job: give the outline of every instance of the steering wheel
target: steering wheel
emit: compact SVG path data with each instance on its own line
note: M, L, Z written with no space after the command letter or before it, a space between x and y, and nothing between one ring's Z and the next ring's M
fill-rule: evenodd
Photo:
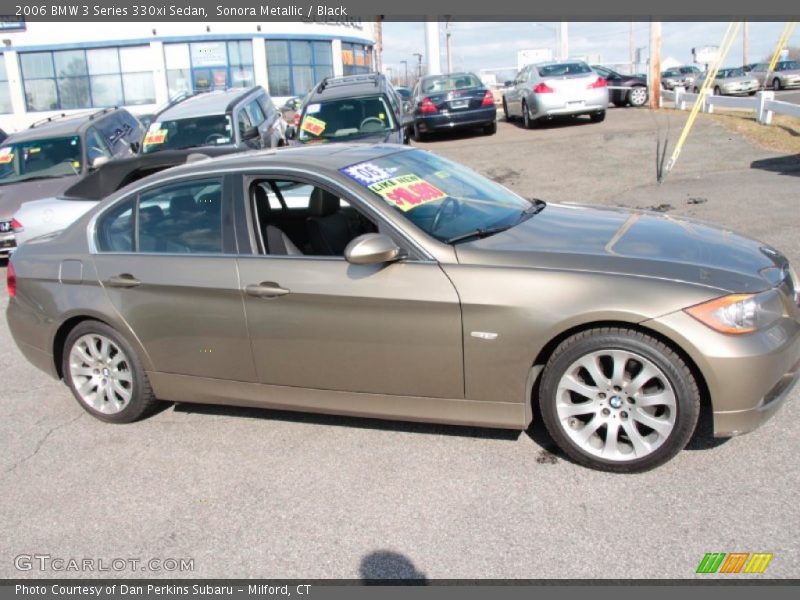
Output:
M224 139L225 137L224 135L217 133L213 133L215 134L210 134L205 140L204 144L212 144L216 143L216 140L220 139Z
M447 211L447 206L452 206L450 217L455 217L460 211L460 203L454 198L448 195L439 206L434 216L431 228L431 232L437 231L442 224L442 220Z
M369 125L373 123L379 125L381 131L384 127L384 122L380 119L376 117L366 117L361 123L359 127L360 130L364 130L364 129L369 127Z

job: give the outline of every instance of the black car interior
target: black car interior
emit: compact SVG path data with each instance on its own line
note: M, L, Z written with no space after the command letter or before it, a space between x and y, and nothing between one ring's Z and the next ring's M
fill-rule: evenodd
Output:
M377 227L354 208L342 202L338 196L322 188L289 181L257 180L249 186L251 209L257 228L256 235L260 253L286 255L342 256L348 243L358 235L377 231Z

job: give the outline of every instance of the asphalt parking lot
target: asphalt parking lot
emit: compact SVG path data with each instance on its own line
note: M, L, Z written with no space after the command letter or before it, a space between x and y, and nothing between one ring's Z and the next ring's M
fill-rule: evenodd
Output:
M770 552L775 554L764 576L790 578L800 573L799 507L800 390L796 390L775 418L753 434L726 441L713 440L702 427L687 449L662 468L640 475L624 476L595 472L575 465L554 450L538 422L525 433L190 405L169 406L146 421L124 426L106 425L84 414L65 386L46 377L24 361L10 337L5 319L0 319L1 449L0 574L3 578L77 576L62 572L18 571L13 564L16 555L45 554L66 559L193 558L193 573L133 571L89 573L102 576L317 578L401 577L456 578L690 578L706 552ZM687 113L615 108L601 124L556 123L532 131L500 120L496 136L453 135L418 145L463 162L526 196L548 200L651 208L711 220L774 244L800 265L799 158L757 148L704 116L700 118L674 170L661 185L656 183L655 152L659 135L674 144ZM4 286L0 307L8 303Z

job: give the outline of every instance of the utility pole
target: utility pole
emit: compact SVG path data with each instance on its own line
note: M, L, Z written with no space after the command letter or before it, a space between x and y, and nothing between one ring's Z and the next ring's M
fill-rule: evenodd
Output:
M412 55L418 58L417 73L417 79L420 79L422 76L422 59L423 55L420 53L415 53Z
M749 63L749 33L748 22L744 20L743 27L743 64L745 65Z
M375 39L375 68L376 72L382 72L382 54L383 50L382 25L383 15L377 15L374 27Z
M630 24L629 35L629 54L630 70L631 74L635 72L635 65L634 67L635 59L635 51L634 28L634 24L632 20Z
M408 62L407 60L403 60L399 62L404 65L404 86L407 87L409 86L408 71Z
M450 18L448 15L446 22L446 44L447 66L447 72L448 74L452 73L452 54L451 41L452 35L450 32Z
M661 22L652 21L650 25L650 32L649 75L648 79L650 88L649 99L650 108L654 109L659 107L659 103L661 84L661 28Z
M560 30L561 56L562 60L567 60L569 57L568 30L568 22L562 20Z

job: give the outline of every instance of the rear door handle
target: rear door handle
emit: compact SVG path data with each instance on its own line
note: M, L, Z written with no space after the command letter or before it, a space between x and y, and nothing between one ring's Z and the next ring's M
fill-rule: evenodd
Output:
M283 296L289 294L290 290L279 286L276 282L263 282L259 284L251 284L246 286L245 290L248 295L261 298L267 298Z
M112 287L129 288L135 287L141 284L141 282L130 274L126 273L111 277L107 280L106 284Z

